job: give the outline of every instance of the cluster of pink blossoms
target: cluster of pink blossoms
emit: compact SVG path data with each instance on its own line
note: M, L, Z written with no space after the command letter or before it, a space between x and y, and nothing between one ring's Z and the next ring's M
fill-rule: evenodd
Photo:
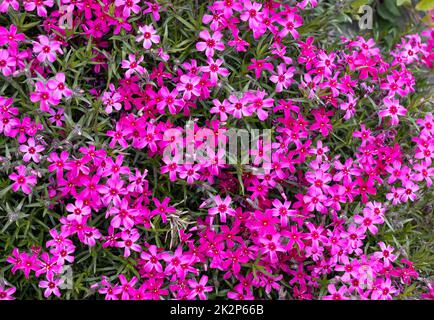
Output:
M56 21L62 15L55 1L25 1L24 10L42 18L41 27L44 33L31 40L12 24L7 28L0 27L0 73L11 79L26 76L31 89L27 103L33 104L44 121L28 115L11 96L0 96L0 133L17 144L17 160L9 175L12 190L50 201L50 208L60 214L59 224L50 230L44 247L34 246L25 251L15 247L7 259L13 273L22 272L25 278L36 277L45 297L62 295L65 266L74 265L77 252L88 247L99 247L128 261L135 261L136 276L101 274L102 280L89 286L107 299L206 299L216 291L210 276L218 271L222 286L231 283L224 291L227 298L240 300L277 296L285 289L293 299L393 299L419 275L411 262L401 256L399 250L375 237L393 207L417 201L421 190L432 187L434 172L434 115L417 113L410 150L402 149L396 129L410 117L406 98L416 90L412 67L432 68L434 40L433 30L405 36L388 57L381 54L373 39L342 39L339 49L328 51L316 45L314 37L304 37L298 30L303 24L304 10L315 10L317 1L293 2L292 6L269 0L263 3L247 0L214 1L209 5L191 55L177 62L176 53L162 45L163 31L160 27L167 11L156 2L113 0L61 0L60 4L70 7L74 25L81 25L80 38L91 44L91 73L100 80L89 80L89 93L98 104L110 127L104 143L87 140L76 148L64 148L50 139L50 132L57 130L66 138L66 110L80 94L74 74L53 65L71 49L70 36ZM248 150L253 159L249 170L234 173L234 167L221 161L225 154L219 152L211 159L197 163L181 163L175 154L167 155L163 151L192 144L198 149L207 142L199 133L202 128L211 129L217 141L229 144L227 131L241 121L250 119L271 124L274 134L270 147L260 143ZM173 185L186 184L191 192L201 193L202 203L197 204L188 224L182 224L183 210L175 195L155 196L155 176ZM129 51L117 60L102 53L111 51L106 34L129 36L139 47L138 51ZM329 139L342 124L352 128L354 153L350 156L335 149ZM235 71L231 55L239 55L248 62L244 75L251 80L241 93L233 89L229 80ZM147 169L133 165L134 152L142 151L159 166L150 180ZM205 121L194 123L192 137L168 135L171 129L182 129L189 118L199 113ZM374 127L356 120L364 111L367 96L372 100L378 125ZM152 234L158 227L174 231L173 247L157 241ZM253 56L244 54L260 39L271 39L268 52ZM0 12L22 10L18 1L2 1ZM13 286L0 284L0 299L11 299L15 291ZM320 279L328 279L327 293L319 296ZM120 76L105 76L114 60ZM264 150L267 146L273 151L269 158ZM425 297L432 298L433 290L431 286ZM377 242L367 246L367 237ZM48 181L47 190L38 184ZM297 90L297 97L288 90Z

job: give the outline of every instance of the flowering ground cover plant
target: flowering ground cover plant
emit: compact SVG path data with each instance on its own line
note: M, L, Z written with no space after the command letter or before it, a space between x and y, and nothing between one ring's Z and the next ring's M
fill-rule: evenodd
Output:
M230 0L210 1L72 0L0 0L0 299L270 299L434 299L433 272L433 229L434 129L432 71L434 38L432 0L413 4L409 1L270 1ZM353 16L364 3L373 6L373 30L359 30Z

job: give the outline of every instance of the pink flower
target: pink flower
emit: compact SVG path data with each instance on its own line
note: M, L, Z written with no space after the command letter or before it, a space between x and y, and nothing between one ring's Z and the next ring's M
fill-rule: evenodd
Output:
M217 31L211 36L208 30L202 30L199 35L201 39L205 40L200 42L196 43L196 49L199 51L205 51L205 55L209 58L212 58L214 55L214 50L222 51L225 47L221 39L224 36L220 33L222 32Z
M139 13L141 8L140 7L140 6L136 4L140 2L140 0L115 0L115 6L117 7L124 6L122 13L122 14L124 18L128 18L131 14L131 11L137 14Z
M212 100L214 107L210 109L210 113L213 113L211 114L217 113L220 117L220 121L226 121L227 119L228 118L226 113L229 112L230 108L230 106L227 100L226 99L221 102L217 99L214 99Z
M16 288L12 286L10 287L9 288L2 284L0 284L0 300L14 300L16 299L12 296L15 292L16 290Z
M346 112L343 119L348 120L353 117L356 111L356 109L357 99L356 99L351 95L347 95L348 101L349 102L344 102L339 105L340 109L346 111Z
M278 234L273 234L273 235L262 237L259 240L262 245L261 250L264 253L269 255L271 263L277 263L279 259L278 258L277 253L279 252L283 252L287 251L285 249L280 242L280 235Z
M160 89L159 93L161 94L162 99L157 104L157 108L162 111L163 111L165 107L168 107L169 111L171 114L175 114L178 112L178 108L183 107L184 103L181 99L177 99L178 94L178 90L174 89L170 92L168 88L164 86Z
M299 38L299 34L297 30L295 30L301 26L303 21L302 17L292 12L290 14L286 15L286 17L281 19L277 22L283 26L283 29L279 32L279 36L283 38L284 37L289 33L291 34L294 39L298 39Z
M64 109L62 108L60 108L56 111L50 108L49 112L52 117L49 118L50 123L55 123L56 126L61 127L63 124L63 122L61 121L65 120L64 113Z
M252 114L251 106L248 103L248 99L245 97L239 98L233 94L231 95L230 95L228 99L230 104L230 108L228 108L228 113L232 114L235 118L240 119L243 117L247 116L251 116Z
M186 100L190 100L192 96L197 97L201 96L200 95L200 91L198 85L200 81L200 78L196 76L191 77L187 75L183 75L180 77L180 81L176 88L179 92L183 92L183 99Z
M0 49L0 69L5 77L10 76L13 72L15 68L14 68L16 65L15 58L9 55L9 51L4 49Z
M254 110L257 114L258 118L262 121L263 121L268 118L268 112L263 108L267 109L272 108L274 103L274 99L270 98L265 98L266 96L266 92L264 91L258 91L254 92L247 92L246 97L251 106L252 110Z
M415 164L413 169L417 172L413 174L412 179L414 181L421 181L425 180L427 185L427 187L431 187L433 185L432 178L433 176L434 178L434 167L430 168L427 162L423 161L419 164Z
M54 40L52 41L48 39L49 38L43 35L39 35L38 38L39 42L33 42L33 52L37 54L38 54L37 57L38 61L43 62L48 61L53 63L56 59L56 53L64 54L60 46L60 42Z
M67 161L69 157L69 153L67 151L63 151L60 155L60 158L58 154L54 152L50 154L47 160L52 163L52 164L48 166L48 171L51 172L56 171L56 176L58 177L62 177L63 171Z
M250 29L255 29L259 27L259 23L261 20L261 13L260 11L262 7L262 4L256 2L252 2L248 0L244 0L243 2L244 8L244 12L240 15L240 19L243 21L248 21Z
M359 224L361 229L365 232L368 229L371 233L375 235L378 231L378 228L374 225L377 224L383 224L384 222L383 218L380 216L369 210L364 210L363 212L363 216L357 215L354 216L354 219L355 223Z
M420 189L419 188L416 184L411 181L406 181L403 185L403 187L398 189L397 191L399 195L400 193L400 200L404 202L406 202L410 199L411 201L415 201L417 197L416 191Z
M235 214L235 210L230 207L231 203L231 199L232 200L230 196L226 196L226 197L223 201L219 195L215 196L214 201L216 206L208 210L208 213L213 216L219 214L221 222L225 223L226 221L226 217L227 215L234 216Z
M134 72L135 72L140 75L145 74L145 69L139 64L144 60L143 56L140 56L136 61L136 56L133 54L129 54L128 57L129 60L122 60L122 61L121 65L123 69L128 69L125 73L126 78L129 79Z
M277 74L270 77L270 81L271 81L276 84L276 92L282 92L283 88L286 89L293 83L293 80L292 80L295 70L294 66L287 69L286 64L283 63L278 66L277 70Z
M33 138L29 138L27 142L28 145L20 145L19 150L21 152L25 153L22 159L26 162L30 162L28 161L32 160L36 163L40 162L40 158L38 153L46 149L44 147L40 145L36 145L35 141Z
M208 277L206 276L202 276L199 282L193 279L188 280L188 284L192 290L190 292L187 298L191 300L197 296L199 296L200 301L201 300L206 300L206 296L205 293L213 291L213 287L211 286L206 286L206 285L208 281Z
M37 254L28 255L27 253L19 253L18 250L14 250L13 253L13 257L8 257L7 261L12 264L14 265L12 271L14 274L16 270L22 270L24 273L26 279L29 279L31 270L32 271L37 271L39 268L37 262Z
M379 246L381 250L380 252L375 252L374 255L377 259L383 259L384 264L386 267L390 265L390 263L396 260L397 256L391 253L394 251L394 248L385 244L384 242L379 242Z
M330 295L324 296L323 299L326 300L348 300L348 299L345 295L347 294L348 290L346 286L343 286L338 289L340 290L337 290L334 284L329 284L327 288Z
M253 59L251 60L252 64L251 64L246 68L249 70L254 70L256 78L260 79L262 70L266 70L273 71L274 69L273 64L272 64L265 59L263 60L259 60Z
M220 11L223 11L223 14L226 19L228 19L233 16L233 11L237 11L239 12L243 10L243 5L237 0L224 0L222 1L215 1L213 5L214 5L214 8Z
M26 170L27 172L27 168L23 165L22 165L15 167L18 173L13 173L8 177L12 180L16 182L12 185L12 190L16 192L17 191L21 188L22 190L25 194L29 194L32 192L31 187L35 186L37 181L36 176L31 175L27 175Z
M60 291L58 287L64 283L64 280L60 278L58 279L54 279L54 276L55 275L51 274L47 276L47 281L44 280L40 281L38 286L45 289L44 293L44 297L47 298L52 294L53 294L59 298L61 294Z
M66 205L66 210L71 213L67 217L68 220L72 221L73 220L77 220L75 221L79 222L83 221L83 218L90 215L91 211L89 207L85 205L84 204L82 200L79 199L75 201L75 204L70 203Z
M229 72L226 68L222 68L221 66L223 62L224 61L220 59L216 59L215 62L212 58L208 58L208 66L204 66L200 69L204 72L206 72L210 74L211 83L216 84L218 79L218 75L225 77L229 76Z
M0 3L0 12L3 13L7 13L9 9L9 7L12 7L13 10L18 11L19 7L19 3L18 0L5 0Z
M148 13L152 13L152 15L156 22L160 20L160 16L159 12L163 10L157 2L145 2L145 4L149 7L143 11L144 14Z
M120 236L122 240L117 242L117 247L120 248L124 248L124 257L128 258L131 254L131 250L137 252L143 251L142 250L141 246L135 243L140 237L140 233L136 229L132 229L130 230L125 230L118 234L118 236Z
M108 114L112 113L113 109L113 108L118 111L121 110L122 106L121 102L122 100L122 96L118 93L113 84L109 84L109 91L104 92L102 96L102 101L105 106L105 110Z
M54 3L54 0L31 0L27 1L24 1L24 9L27 11L31 11L35 10L36 7L37 11L37 15L41 17L46 17L47 15L47 11L45 7L45 6L52 7Z
M385 281L379 281L381 282L375 285L376 289L372 292L371 298L374 300L391 300L393 295L398 292L398 290L392 286L390 277L389 279L388 277Z
M66 97L70 97L71 96L73 92L67 86L65 82L65 74L63 73L58 73L54 78L47 81L47 86L52 92L53 97L54 97L59 100L61 100L62 96Z
M60 273L62 269L62 267L59 263L58 265L58 261L57 257L53 256L49 257L51 256L48 253L44 252L41 256L41 260L38 260L37 263L39 269L35 272L36 277L38 277L43 274L46 274L47 277Z
M51 110L51 106L55 106L59 104L60 100L59 99L55 97L54 92L47 87L43 82L39 81L37 81L35 85L36 89L35 92L30 93L30 100L33 102L39 102L40 104L40 109L43 111L48 112Z
M139 27L139 31L140 35L136 37L136 41L139 42L143 41L143 46L146 50L147 49L151 48L153 42L154 43L156 44L160 42L160 36L155 33L157 32L152 25L145 25L141 27Z
M181 179L186 179L188 184L193 184L195 180L199 179L200 177L199 173L197 172L200 170L201 166L198 164L193 165L185 164L187 165L183 165L183 167L179 175Z
M158 248L154 245L152 245L148 248L148 252L144 251L141 254L141 259L143 259L144 265L144 270L148 272L154 270L161 273L163 272L163 268L160 261L162 260L162 255L157 252Z
M407 111L404 107L400 105L398 100L394 99L390 99L386 97L383 100L385 107L386 108L378 112L380 118L385 118L383 117L390 116L391 118L391 123L392 125L396 125L400 122L398 116L402 116L406 115Z

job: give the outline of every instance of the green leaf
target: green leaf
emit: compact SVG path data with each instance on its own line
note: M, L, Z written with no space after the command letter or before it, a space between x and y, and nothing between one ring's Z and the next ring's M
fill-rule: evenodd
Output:
M416 5L416 9L420 11L428 11L434 9L434 0L422 0Z
M351 3L351 7L355 8L356 9L360 8L361 7L370 3L371 3L371 0L356 0Z
M397 6L410 5L411 5L411 0L396 0L396 2Z

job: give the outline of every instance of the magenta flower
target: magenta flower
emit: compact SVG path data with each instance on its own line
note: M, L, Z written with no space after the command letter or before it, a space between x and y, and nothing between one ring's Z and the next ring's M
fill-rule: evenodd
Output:
M125 73L126 78L130 78L132 74L136 72L137 74L142 75L145 73L145 69L139 64L144 60L143 56L140 56L136 61L136 56L133 54L129 54L128 57L129 60L122 60L121 65L123 69L128 69ZM123 1L125 0L120 0Z
M174 89L171 93L167 87L163 86L159 91L161 95L162 99L161 101L157 103L157 108L160 110L164 110L165 107L168 107L170 113L175 115L178 111L177 109L183 106L183 102L181 99L177 99L178 93L178 89Z
M119 180L119 178L114 178L107 180L107 181L105 186L101 186L99 191L103 196L102 195L102 200L104 204L108 204L115 201L120 201L120 196L127 194L127 190L124 186L124 182L123 180Z
M36 9L37 11L37 15L41 17L46 17L47 15L47 10L44 6L51 7L52 7L54 3L54 0L30 0L24 2L24 9L27 11L32 11Z
M245 95L252 108L257 114L258 118L262 121L263 121L268 118L268 112L263 108L267 109L272 108L274 104L274 99L270 98L265 98L266 96L266 92L264 91L258 91L254 92L249 92Z
M40 281L38 286L41 288L45 289L44 292L44 297L47 298L53 294L58 297L62 296L61 295L59 288L59 286L63 284L64 280L60 278L58 279L54 279L54 274L49 274L51 275L47 275L47 279L46 281L44 280Z
M4 49L0 49L0 69L5 77L10 76L13 72L15 70L16 62L15 58L9 55L9 51Z
M243 9L243 5L237 0L226 0L222 1L215 1L213 5L214 5L214 8L220 11L223 11L223 14L226 19L228 19L233 16L234 11L241 12Z
M53 256L49 257L51 256L48 253L44 252L41 256L41 260L36 261L39 268L35 273L36 277L38 277L43 274L44 274L48 277L52 276L61 272L62 267L59 263L58 265L58 261L57 257Z
M49 38L43 35L39 35L38 38L39 42L34 41L33 44L33 51L36 55L37 53L37 58L39 62L43 62L47 61L52 62L56 61L57 53L63 54L63 52L60 45L60 42L53 40L54 41L47 39Z
M206 286L206 285L208 281L208 277L203 275L198 283L195 279L188 280L188 284L192 290L190 292L187 298L191 300L197 296L199 296L200 301L201 300L206 300L206 296L205 293L213 291L213 287L211 286Z
M324 296L323 299L326 300L348 300L348 298L346 296L348 289L346 286L342 286L337 290L334 284L329 284L328 287L328 291L330 294L331 295Z
M156 44L160 42L160 36L155 33L157 32L152 25L145 25L141 27L139 27L139 36L136 37L136 41L139 42L143 41L143 47L146 49L152 48L151 47L154 42Z
M379 224L383 224L384 222L383 218L377 215L373 212L369 210L364 210L363 212L363 216L359 215L355 215L354 218L355 223L359 224L361 229L365 232L366 232L367 228L371 233L375 235L378 231L378 228L374 225Z
M188 165L183 165L183 167L179 174L180 178L182 179L186 179L188 184L193 184L196 179L197 181L200 177L200 175L198 172L201 167L199 164L193 165L186 164Z
M24 153L23 160L26 162L30 162L28 161L32 160L36 163L40 162L40 157L38 153L39 153L46 149L41 145L36 145L35 141L33 138L29 138L27 142L27 145L20 145L19 150L19 151Z
M151 216L155 216L157 215L161 216L163 222L167 222L167 214L172 214L176 212L176 208L174 207L169 206L170 199L169 197L165 197L161 202L156 198L153 199L156 208L151 212Z
M252 2L248 0L244 0L243 2L244 8L244 12L240 15L240 19L243 21L248 21L249 25L250 28L254 30L258 28L260 23L262 14L260 11L262 7L262 4L256 2Z
M252 64L251 64L246 68L249 70L254 70L256 78L260 79L262 70L266 70L273 71L274 69L273 64L272 64L265 59L263 60L259 60L253 59L251 60Z
M275 234L267 236L260 238L260 242L262 245L261 251L265 254L268 254L272 263L275 263L279 261L277 254L279 252L283 252L287 251L285 249L280 242L280 235L278 234Z
M117 235L121 237L121 241L117 241L117 247L120 248L124 248L124 257L129 257L131 254L131 250L137 252L143 251L142 250L141 246L135 243L140 237L140 233L136 229L132 229L130 230L123 231Z
M400 199L402 202L406 202L410 199L411 201L415 201L417 197L417 196L416 192L420 189L419 188L416 184L411 181L407 181L404 183L402 188L398 188L397 192L400 194Z
M227 119L228 118L226 113L229 111L230 107L230 106L227 100L226 99L221 102L217 99L213 99L213 103L214 107L210 109L210 113L214 114L215 113L219 115L220 119L220 121L226 121Z
M228 100L230 104L231 104L229 109L228 107L228 112L234 116L235 118L240 119L243 117L247 116L251 116L252 114L251 106L248 103L248 99L244 97L240 98L239 98L233 94L229 96Z
M148 252L145 251L141 252L141 259L143 259L144 265L144 270L148 272L154 270L160 273L164 272L160 260L161 262L162 258L161 254L157 252L158 248L154 245L152 245L148 248Z
M149 7L143 11L144 14L148 13L152 13L152 15L156 22L160 20L160 14L159 12L163 10L157 2L145 2L145 4Z
M192 96L197 97L201 96L200 95L200 91L198 85L200 81L200 78L196 76L191 77L187 75L182 75L180 78L180 82L177 86L176 88L179 92L183 92L183 99L186 100L190 100Z
M283 29L279 32L279 36L281 37L285 37L289 32L294 39L298 39L299 38L299 34L297 30L295 30L301 26L303 21L302 17L296 14L291 12L291 13L286 16L286 17L281 19L277 22L283 26Z
M102 96L102 101L105 106L105 110L108 114L112 113L113 109L117 110L117 111L121 110L122 106L121 102L122 98L121 94L117 92L113 84L109 84L109 91L104 92Z
M120 7L123 6L123 10L122 13L124 18L128 18L131 14L131 11L137 14L139 13L141 8L140 7L140 6L136 4L140 2L140 0L115 0L115 5L116 7Z
M36 185L37 180L35 175L27 175L27 169L24 165L20 165L20 166L15 167L18 173L13 173L8 177L13 181L15 181L13 185L12 186L12 190L14 191L18 191L21 187L22 191L26 194L30 194L32 192L31 188Z
M434 168L430 168L427 162L423 160L423 162L414 166L414 170L417 172L413 174L412 179L414 181L421 181L425 180L427 187L431 187L433 184L432 177L434 177Z
M55 106L59 104L60 103L60 99L56 98L53 91L48 88L47 85L40 81L37 81L35 85L36 89L35 92L30 93L30 100L33 102L39 102L40 104L40 109L43 111L48 112L51 110L51 106Z
M48 111L51 116L48 120L51 122L49 123L54 123L56 126L61 127L63 124L63 120L65 120L64 113L64 109L62 108L60 108L56 110L51 109Z
M400 122L398 116L402 116L406 115L407 111L404 107L400 105L398 100L394 99L390 99L386 97L383 100L385 107L385 109L381 110L378 114L380 118L385 118L383 117L390 116L391 118L391 123L392 125L396 125Z
M61 100L63 95L65 97L69 97L71 96L73 92L67 86L65 82L65 74L63 73L58 73L54 78L47 81L47 86L52 92L53 97L54 97L59 100Z
M221 222L225 223L226 221L226 217L227 215L234 216L235 214L235 210L230 207L231 203L231 199L232 200L230 196L226 196L226 197L223 201L219 195L218 195L216 196L215 196L214 200L216 207L214 207L208 210L208 213L212 216L219 214Z
M293 83L292 79L294 74L295 68L293 67L287 68L285 64L279 64L278 68L277 69L277 74L273 75L270 77L270 81L271 81L276 84L276 92L282 92L283 88L286 89Z
M0 284L0 300L15 300L15 299L12 295L15 293L16 289L15 287L11 286L12 287L7 287L2 284ZM1 10L1 6L0 8Z
M65 166L69 157L69 153L67 151L63 151L62 153L61 151L60 158L58 154L54 152L50 154L47 160L47 161L52 163L52 164L48 166L48 171L51 172L56 171L56 176L58 177L62 177Z
M13 10L17 11L19 8L19 4L18 0L5 0L0 3L0 12L3 13L7 13L10 6Z
M386 267L390 265L390 263L396 260L397 256L391 253L394 251L394 248L385 244L384 242L379 242L379 246L381 250L380 252L375 252L374 255L377 259L383 259L384 264Z
M393 295L395 295L398 291L397 289L392 286L391 279L389 278L384 281L385 282L382 281L375 286L376 288L372 293L371 298L374 300L391 300Z
M221 66L224 60L220 59L216 59L215 62L212 58L208 58L208 66L204 66L200 69L204 72L206 72L210 74L211 83L216 84L218 80L218 75L225 77L229 76L229 72L226 68L222 68Z
M221 39L224 36L218 31L217 31L211 36L208 30L202 30L199 35L200 38L204 40L197 43L196 44L196 49L199 51L205 51L205 55L209 58L213 58L215 50L222 51L225 47Z
M68 220L73 221L71 220L76 220L77 222L81 222L85 216L90 216L91 212L90 208L84 204L82 200L79 199L75 201L75 204L70 203L66 205L66 210L71 213L67 217Z
M356 112L357 99L356 99L351 95L347 95L348 99L348 102L341 103L339 107L346 112L343 119L348 120L354 116Z

